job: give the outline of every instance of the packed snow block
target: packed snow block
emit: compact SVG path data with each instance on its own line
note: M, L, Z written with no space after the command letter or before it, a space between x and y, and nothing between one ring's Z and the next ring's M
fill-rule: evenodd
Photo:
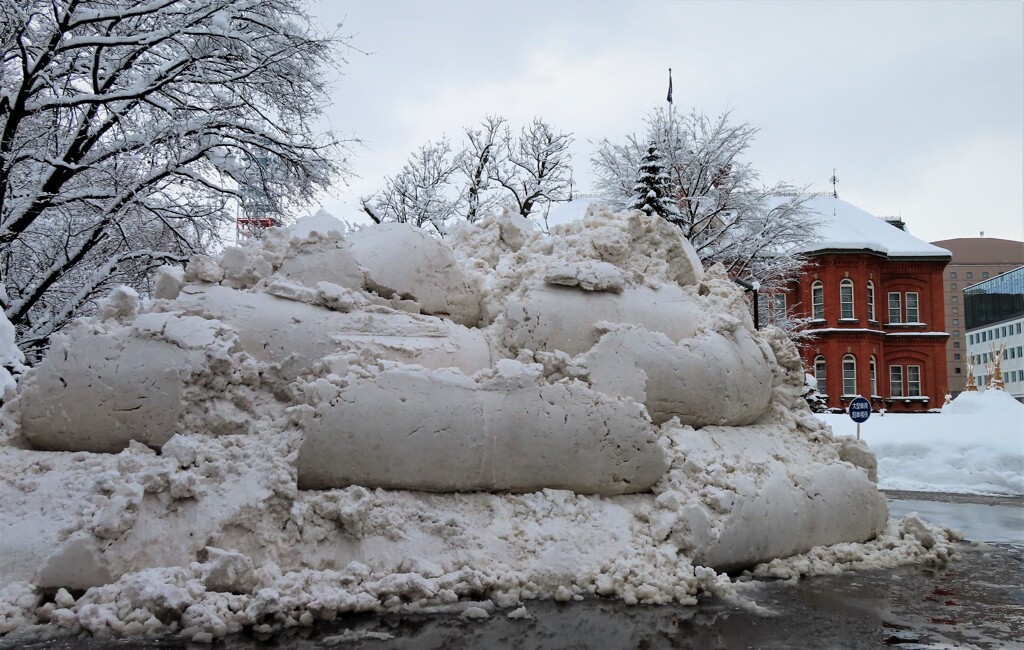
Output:
M285 377L294 377L308 371L313 363L327 356L350 351L371 354L374 358L421 365L432 368L456 367L469 374L491 366L491 352L482 332L442 319L379 308L372 310L341 312L264 293L241 291L214 285L193 285L184 287L176 302L176 307L186 312L220 320L230 325L236 332L242 348L258 360L279 364Z
M620 494L648 491L665 472L668 460L640 405L628 400L610 399L577 382L488 388L457 372L408 367L385 370L374 378L350 382L331 399L318 402L301 423L304 435L297 462L298 484L303 489L328 489L354 485L439 492L500 491L527 492L547 488L564 489L586 494Z
M742 426L755 423L767 412L772 398L774 359L767 359L764 351L744 327L724 332L704 331L677 344L660 332L651 332L641 327L620 327L603 335L599 342L585 355L585 363L594 388L607 394L628 396L645 404L653 422L659 425L677 416L682 424L697 427L712 425Z
M308 243L286 257L277 270L277 275L313 288L320 282L328 282L354 290L363 290L365 282L365 276L345 240L339 237L334 237L326 240Z
M508 298L505 309L506 325L505 342L511 349L528 349L534 351L561 351L573 356L585 352L597 343L603 332L598 323L607 322L639 325L653 332L660 332L675 342L694 336L705 321L702 311L678 286L671 285L628 287L618 293L603 291L589 291L553 284L544 284Z
M56 337L43 361L27 374L21 388L21 417L23 434L34 447L40 450L118 452L134 440L153 446L160 445L173 435L176 423L187 405L183 400L187 382L206 362L206 356L198 351L186 350L166 341L136 338L125 327L111 332L79 334L71 339Z
M481 295L478 281L464 272L448 244L432 237L423 230L407 224L389 223L360 230L349 235L348 242L353 256L365 274L365 287L385 298L398 297L416 302L424 314L446 316L457 323L471 327L479 324Z
M808 551L815 546L871 540L883 531L888 515L887 503L863 470L841 461L832 445L811 445L777 424L754 427L706 427L696 431L686 428L670 432L676 464L669 473L666 491L679 490L678 504L663 504L676 511L671 539L696 562L725 572Z

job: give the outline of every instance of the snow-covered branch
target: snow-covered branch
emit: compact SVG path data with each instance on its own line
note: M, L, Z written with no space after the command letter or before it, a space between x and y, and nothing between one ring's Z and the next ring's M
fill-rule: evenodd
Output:
M34 344L88 305L105 284L104 268L144 289L149 259L173 259L208 248L239 202L257 202L282 215L347 171L345 142L314 134L314 124L326 102L324 70L344 63L338 51L347 41L339 36L319 34L310 26L302 0L145 0L0 0L0 277L9 295L5 311L21 337L31 336Z

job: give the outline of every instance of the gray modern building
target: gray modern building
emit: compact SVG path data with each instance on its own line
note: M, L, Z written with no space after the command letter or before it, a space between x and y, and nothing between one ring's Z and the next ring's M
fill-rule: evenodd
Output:
M979 387L985 386L991 378L995 359L1002 354L1001 369L1005 390L1020 401L1024 401L1024 266L967 287L963 290L966 325L967 353L970 363L974 363L974 371Z

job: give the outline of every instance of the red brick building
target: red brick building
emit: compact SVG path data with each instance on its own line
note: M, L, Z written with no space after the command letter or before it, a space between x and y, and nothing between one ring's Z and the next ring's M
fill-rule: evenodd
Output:
M947 388L946 339L943 303L943 270L951 256L948 251L920 240L901 229L830 195L813 197L808 204L822 221L820 242L799 252L808 259L802 276L786 297L789 315L809 318L813 336L802 352L807 372L817 378L820 392L827 394L829 407L845 409L853 397L860 395L870 399L874 410L921 411L941 406Z

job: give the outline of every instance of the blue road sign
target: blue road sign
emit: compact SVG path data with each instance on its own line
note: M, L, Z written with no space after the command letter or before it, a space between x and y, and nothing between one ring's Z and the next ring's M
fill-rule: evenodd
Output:
M852 420L859 424L868 420L872 411L870 402L866 398L860 397L855 397L850 403L848 409L848 413Z

